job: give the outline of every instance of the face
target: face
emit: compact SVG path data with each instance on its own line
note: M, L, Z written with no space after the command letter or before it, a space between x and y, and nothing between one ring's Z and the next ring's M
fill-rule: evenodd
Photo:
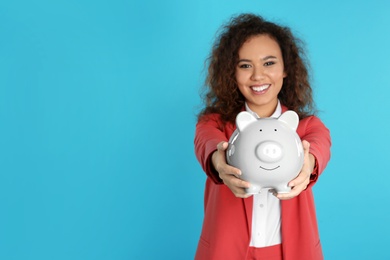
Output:
M277 96L283 86L283 80L286 76L284 69L283 57L278 43L267 35L259 35L251 38L244 43L238 52L239 60L236 69L236 80L239 89L245 98L250 109L255 112L261 117L270 117L275 110L278 102Z

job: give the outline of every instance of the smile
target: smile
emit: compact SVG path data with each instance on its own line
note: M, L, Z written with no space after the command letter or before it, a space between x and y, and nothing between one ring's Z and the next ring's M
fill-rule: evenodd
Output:
M261 166L260 167L261 169L269 171L275 170L281 166L278 166L274 168L268 169L269 168L265 168Z
M253 91L258 92L260 92L266 90L270 87L270 84L265 84L267 85L257 86L253 86L251 87Z

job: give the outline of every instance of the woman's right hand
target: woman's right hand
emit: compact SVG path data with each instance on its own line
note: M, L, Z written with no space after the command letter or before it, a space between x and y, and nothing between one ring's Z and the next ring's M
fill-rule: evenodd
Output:
M226 159L226 150L228 146L228 142L220 142L217 146L217 150L212 155L212 163L214 167L219 174L219 176L222 180L224 184L228 186L235 196L239 198L246 198L252 195L251 194L247 194L245 189L250 187L250 183L242 180L238 177L242 174L240 170L227 164Z

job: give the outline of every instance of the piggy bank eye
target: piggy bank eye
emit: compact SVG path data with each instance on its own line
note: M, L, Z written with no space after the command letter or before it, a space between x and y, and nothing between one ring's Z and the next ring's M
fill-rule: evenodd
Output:
M258 130L261 132L262 132L262 129Z
M277 129L274 129L274 131L277 131Z

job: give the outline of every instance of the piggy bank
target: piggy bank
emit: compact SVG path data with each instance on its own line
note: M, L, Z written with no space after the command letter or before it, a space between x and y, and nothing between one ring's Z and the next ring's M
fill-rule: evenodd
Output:
M236 118L236 122L237 128L230 138L226 154L228 164L240 169L242 174L240 178L251 183L251 187L246 190L248 194L258 194L262 188L270 188L274 189L279 193L287 193L292 189L288 186L288 182L295 178L299 173L303 165L304 155L302 143L296 131L299 123L299 116L293 111L286 111L278 118L256 118L250 113L245 111L239 113Z

